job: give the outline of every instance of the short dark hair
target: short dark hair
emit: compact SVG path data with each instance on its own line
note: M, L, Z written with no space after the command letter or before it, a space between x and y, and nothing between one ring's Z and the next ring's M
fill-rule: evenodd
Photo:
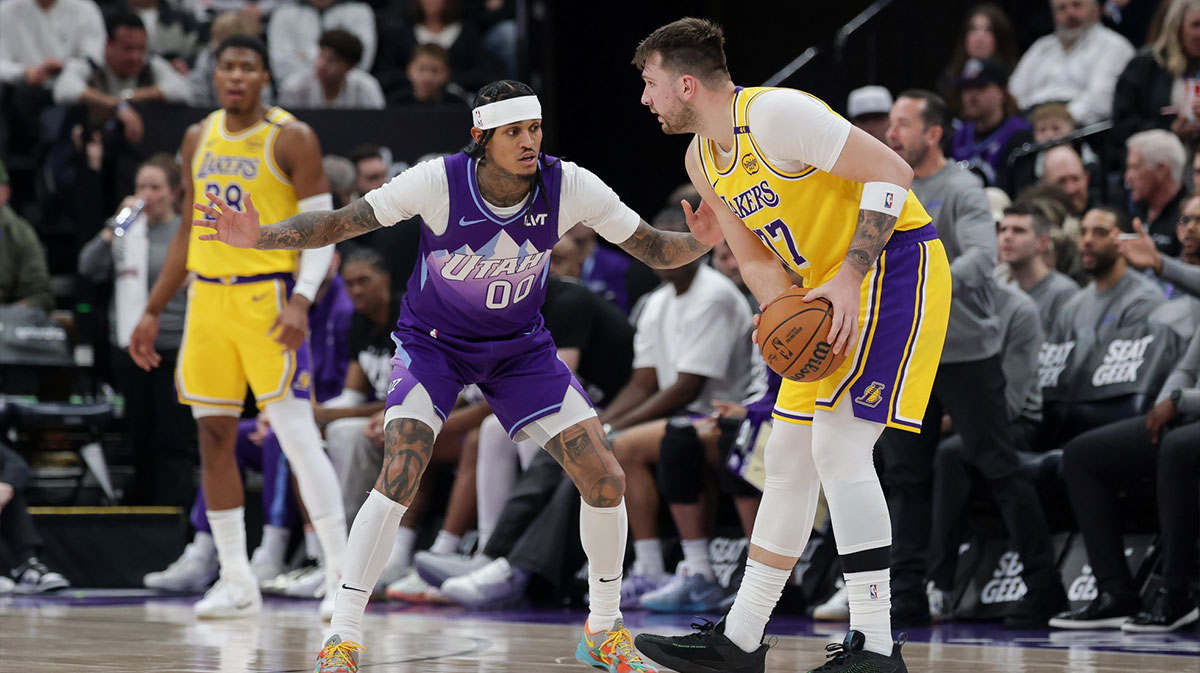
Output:
M361 144L355 147L347 154L347 158L355 164L365 159L372 158L376 158L383 159L383 150L379 145L369 144Z
M730 79L724 49L725 39L722 28L716 23L703 19L687 17L658 28L638 45L632 62L641 71L654 53L660 54L663 68L677 74L690 74L706 82L723 81Z
M1127 213L1119 208L1106 204L1100 204L1091 207L1083 214L1086 217L1087 212L1098 211L1112 215L1115 219L1117 229L1124 233L1133 233L1132 223Z
M440 61L448 67L450 67L450 55L448 50L444 47L435 43L424 43L416 45L413 50L408 61L410 64L420 56L429 56Z
M686 218L682 209L678 204L673 207L668 207L661 210L655 215L651 223L655 228L663 231L678 232L682 232L686 233L689 229L687 225Z
M1049 236L1051 231L1052 225L1050 221L1046 216L1037 206L1032 203L1026 202L1018 202L1004 208L1003 213L1005 215L1030 216L1034 233L1038 236Z
M107 39L111 42L115 37L118 29L123 27L132 29L145 31L146 30L143 20L137 15L128 11L121 11L106 16L105 23Z
M383 255L377 250L373 248L362 246L354 246L351 250L344 258L341 267L343 269L350 264L358 262L365 263L374 270L382 274L390 275L390 269Z
M363 47L361 40L354 34L344 29L336 28L328 30L321 34L318 43L319 48L328 48L346 63L354 66L358 64L362 57Z
M228 49L233 48L242 48L251 50L259 55L265 69L270 72L270 65L268 52L264 42L256 36L244 34L235 34L224 39L218 46L214 55L215 60L219 61L223 52Z
M950 115L946 104L943 98L932 91L921 89L910 89L904 91L897 96L897 101L901 98L908 98L924 102L921 118L926 128L937 126L942 129L944 141L950 137Z

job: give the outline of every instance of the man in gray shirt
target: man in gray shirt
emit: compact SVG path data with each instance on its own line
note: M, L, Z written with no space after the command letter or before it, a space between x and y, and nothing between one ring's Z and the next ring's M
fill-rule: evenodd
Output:
M1038 308L1043 332L1047 331L1060 311L1063 304L1079 290L1079 286L1069 277L1048 265L1044 256L1051 243L1049 235L1051 224L1044 214L1036 207L1022 202L1006 208L998 227L999 260L1007 265L1005 277L998 279L1005 284L1023 291L1031 297Z
M932 519L931 494L934 461L944 414L951 416L963 445L962 457L985 477L1024 565L1022 576L1028 591L1004 624L1017 628L1044 627L1049 617L1066 606L1066 595L1055 567L1049 532L1037 494L1029 480L1018 472L1019 463L1006 410L1005 379L1001 355L1004 332L995 308L996 286L992 277L997 255L996 227L981 180L945 158L941 145L950 117L941 98L929 91L913 90L902 93L892 108L887 136L889 145L914 168L912 189L930 214L951 263L953 295L946 340L920 435L886 430L880 439L893 526L892 561L892 620L899 625L922 625L931 619L925 585Z

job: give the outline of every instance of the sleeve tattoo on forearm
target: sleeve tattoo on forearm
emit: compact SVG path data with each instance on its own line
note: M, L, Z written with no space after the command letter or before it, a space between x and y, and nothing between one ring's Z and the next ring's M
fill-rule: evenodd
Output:
M262 227L259 240L255 247L259 249L307 249L323 247L379 228L383 225L376 219L372 206L362 198L339 210L301 213L277 223Z
M872 210L860 210L854 236L844 261L865 276L880 255L889 239L897 218L888 214Z

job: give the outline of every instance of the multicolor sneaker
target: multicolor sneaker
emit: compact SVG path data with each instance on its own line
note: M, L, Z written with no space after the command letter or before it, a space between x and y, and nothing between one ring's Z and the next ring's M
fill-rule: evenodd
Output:
M633 645L631 633L624 627L623 620L618 619L610 631L591 632L586 623L574 656L579 662L613 673L658 673L658 669L643 660Z
M356 673L358 669L357 656L365 650L359 643L352 641L344 641L335 633L326 641L322 649L318 654L313 673Z

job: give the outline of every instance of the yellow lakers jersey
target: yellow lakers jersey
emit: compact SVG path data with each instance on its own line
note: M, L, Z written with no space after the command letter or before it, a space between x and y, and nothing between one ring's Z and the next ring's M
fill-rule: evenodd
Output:
M216 193L228 204L239 211L244 209L243 200L245 193L251 194L262 225L272 224L298 213L298 202L293 186L274 159L274 144L284 124L294 119L292 114L273 106L258 123L236 134L226 130L224 110L213 111L204 121L200 140L193 155L191 167L195 201L205 203L205 193ZM296 271L299 252L284 250L247 250L197 240L203 229L192 228L186 268L200 275L211 277L240 276ZM193 211L193 217L211 219L199 211Z
M770 162L758 147L748 123L748 111L756 98L774 88L739 88L732 102L735 132L735 148L728 165L720 166L714 140L697 137L697 159L709 182L723 202L786 264L801 274L809 287L822 283L836 273L845 257L856 228L863 184L839 177L811 166L798 173L785 172ZM894 231L916 229L930 222L931 218L910 189Z

